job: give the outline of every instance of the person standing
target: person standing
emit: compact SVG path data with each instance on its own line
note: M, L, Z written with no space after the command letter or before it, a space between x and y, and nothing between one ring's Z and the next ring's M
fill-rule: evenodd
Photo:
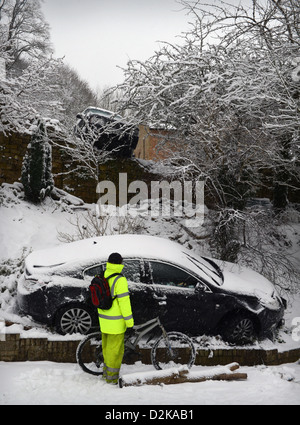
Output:
M133 327L134 323L128 287L127 279L121 274L124 268L122 256L118 253L114 253L109 256L104 277L108 279L112 297L114 299L112 307L108 310L104 310L98 309L100 328L102 335L102 348L104 360L103 377L108 384L117 384L119 379L119 375L124 353L124 338L126 330Z

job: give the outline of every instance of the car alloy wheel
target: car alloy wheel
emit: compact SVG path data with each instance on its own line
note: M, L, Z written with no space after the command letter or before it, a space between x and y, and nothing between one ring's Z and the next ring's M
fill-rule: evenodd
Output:
M231 316L231 318L227 318L224 322L222 326L221 335L223 336L224 340L230 343L237 344L245 344L253 342L256 336L256 332L254 323L251 317L246 314L240 313L235 316Z
M87 334L90 330L92 326L92 320L91 316L89 312L83 308L73 307L66 310L61 314L59 322L59 327L60 333L67 334L79 333L83 334Z
M254 326L252 320L248 318L244 318L239 321L240 322L235 325L237 326L233 329L232 336L232 340L239 342L244 343L250 342L253 338L254 334Z

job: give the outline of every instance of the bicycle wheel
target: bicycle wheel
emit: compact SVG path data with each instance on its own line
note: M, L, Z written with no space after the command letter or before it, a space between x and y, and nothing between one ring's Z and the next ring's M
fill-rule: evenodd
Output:
M158 370L166 369L171 367L175 367L179 365L187 365L188 369L192 367L195 361L196 353L194 345L191 339L184 334L179 332L168 332L166 338L162 335L155 343L151 351L151 360L154 367Z
M103 374L103 366L104 364L102 350L102 337L100 331L89 335L81 341L77 348L76 354L76 358L77 362L84 371L90 374L98 376Z

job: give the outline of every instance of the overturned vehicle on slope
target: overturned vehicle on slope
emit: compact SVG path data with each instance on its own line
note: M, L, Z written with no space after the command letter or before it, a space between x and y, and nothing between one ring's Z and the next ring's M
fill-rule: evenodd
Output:
M81 113L77 115L77 121L74 130L75 136L91 143L91 145L100 150L113 153L114 157L131 158L138 143L139 135L139 129L135 126L129 125L125 119L116 113L95 107L89 107Z

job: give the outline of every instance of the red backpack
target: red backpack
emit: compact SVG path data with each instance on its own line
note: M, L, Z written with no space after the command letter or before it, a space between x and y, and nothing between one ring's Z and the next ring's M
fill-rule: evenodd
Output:
M105 279L104 274L100 276L98 275L94 277L89 287L92 302L94 306L100 309L105 310L109 310L112 306L113 302L117 297L112 297L108 280L113 277L118 276L123 276L119 273L115 273L106 278Z

